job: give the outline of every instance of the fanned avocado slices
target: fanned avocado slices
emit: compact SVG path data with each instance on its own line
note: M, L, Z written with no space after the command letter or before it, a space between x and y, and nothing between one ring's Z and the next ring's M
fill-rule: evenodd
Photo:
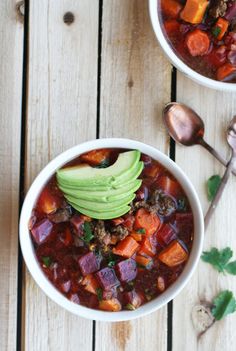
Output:
M97 168L84 164L77 166L63 168L57 171L57 177L58 185L65 197L72 207L81 213L96 219L111 219L121 216L130 210L130 204L135 197L135 193L141 185L142 180L137 179L143 169L143 163L140 159L141 154L139 150L134 150L120 153L115 163L107 168Z
M121 208L131 203L135 197L134 193L131 194L119 200L111 202L97 202L89 201L81 199L77 199L70 196L66 196L67 201L74 207L75 206L81 207L90 210L98 212L102 212L114 210Z
M120 208L111 210L110 211L98 212L86 209L78 206L74 206L75 209L81 213L88 216L92 218L106 220L116 218L121 216L128 212L130 210L130 206L124 206Z
M69 189L62 187L59 188L63 191L65 197L71 196L74 198L82 199L97 202L95 201L104 202L110 202L119 200L126 197L127 196L134 193L140 187L142 182L140 179L137 179L131 183L130 182L127 186L126 184L121 188L117 189L113 189L105 191L93 191L93 188L90 188L90 191L86 191L74 189Z
M86 187L98 185L103 185L121 184L128 180L133 175L133 171L136 167L139 161L140 157L140 151L134 150L119 154L118 158L114 164L106 168L95 168L85 164L80 165L72 167L63 168L57 171L57 179L59 183L68 184L78 186L86 186Z
M141 173L143 169L143 162L138 162L138 164L133 168L131 173L127 174L126 176L122 178L122 182L115 183L113 182L110 184L96 184L92 185L93 192L94 191L103 191L122 188L125 184L127 185L133 182L138 178ZM72 191L76 190L87 191L91 191L91 185L89 186L86 185L82 186L78 186L74 184L71 184L62 180L57 177L59 185L59 186L63 192L63 189L71 189Z

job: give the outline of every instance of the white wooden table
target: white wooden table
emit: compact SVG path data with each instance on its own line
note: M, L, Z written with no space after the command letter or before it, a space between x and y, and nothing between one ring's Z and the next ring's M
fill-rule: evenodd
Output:
M236 98L233 94L217 92L198 86L178 72L176 74L158 46L150 25L146 0L32 0L26 4L24 17L21 1L0 0L0 40L1 44L0 65L0 128L1 134L0 157L0 351L26 350L31 351L77 350L86 351L163 351L230 351L236 349L235 342L236 313L216 324L199 338L191 323L191 308L203 299L210 300L221 290L228 288L236 292L236 277L220 275L209 266L201 262L190 283L172 303L147 317L130 322L109 324L92 322L69 314L47 298L35 284L24 265L18 246L18 213L25 193L36 175L51 159L62 151L80 142L98 137L129 137L146 142L171 155L189 176L196 188L204 209L208 207L205 186L207 178L216 173L222 174L224 168L200 147L188 148L171 145L162 123L161 112L164 104L173 99L189 104L201 115L206 124L206 139L225 155L229 156L229 150L225 143L224 131L236 108ZM232 177L207 233L204 248L230 246L236 250L236 233L234 227L236 211L236 180Z

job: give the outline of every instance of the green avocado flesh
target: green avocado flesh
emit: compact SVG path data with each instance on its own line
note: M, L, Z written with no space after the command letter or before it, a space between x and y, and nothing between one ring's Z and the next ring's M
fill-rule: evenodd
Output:
M131 194L131 195L125 197L120 200L115 201L111 202L97 202L89 201L81 199L74 198L71 196L66 196L66 198L71 205L80 207L97 212L102 212L108 211L117 210L129 204L135 198L135 194Z
M129 195L133 193L140 187L142 182L140 179L137 179L131 183L127 185L125 185L121 188L117 189L113 189L106 191L92 191L92 189L89 190L91 191L83 191L75 189L67 189L63 187L59 187L63 192L66 199L68 195L73 197L74 198L82 199L90 201L96 201L103 202L116 201Z
M121 216L128 212L130 210L130 206L124 206L118 209L114 209L110 211L98 212L83 208L75 205L74 208L81 213L88 216L92 218L106 220L116 218Z
M60 187L62 191L64 191L63 189L73 190L73 191L77 190L86 191L91 191L91 186L93 191L105 191L113 189L117 189L122 188L125 184L127 185L134 182L138 177L141 173L143 169L143 162L139 162L136 166L132 171L132 173L122 179L122 183L115 183L103 185L104 184L95 184L90 186L79 186L65 182L61 180L58 180L59 186Z
M58 185L65 197L72 207L81 213L96 219L110 219L118 217L128 212L131 209L129 205L135 197L135 193L142 184L142 180L137 179L144 167L143 163L140 159L141 154L138 150L134 150L120 153L115 163L107 168L97 168L84 164L77 166L64 168L57 171L57 179Z
M57 179L59 183L68 184L78 186L84 186L103 185L121 184L125 181L130 178L133 172L139 161L140 157L140 153L137 149L119 154L117 161L112 165L106 168L94 168L86 164L83 164L78 166L63 168L57 171Z

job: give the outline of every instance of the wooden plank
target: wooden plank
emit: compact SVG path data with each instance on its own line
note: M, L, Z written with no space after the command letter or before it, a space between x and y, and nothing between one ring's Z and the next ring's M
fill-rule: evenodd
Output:
M127 137L140 140L153 145L167 153L168 149L168 141L161 120L161 109L164 103L170 99L170 79L171 75L170 66L158 47L151 28L147 8L147 1L103 0L103 14L102 29L103 33L102 50L100 129L100 137ZM167 309L163 308L157 312L147 317L131 322L108 324L100 322L96 324L96 351L109 351L112 344L112 350L166 350L167 322Z
M55 1L43 0L39 1L32 1L30 5L29 32L29 84L27 126L26 188L28 188L34 177L48 161L64 150L83 141L96 137L96 105L97 93L98 1L90 0L59 0ZM92 349L92 321L76 317L65 311L50 300L45 295L36 285L28 273L25 278L25 308L24 349L29 351L54 350L71 350L80 349L84 351ZM62 19L67 11L74 14L74 22L70 24L65 24ZM67 16L67 20L72 18L72 16Z
M23 47L23 24L17 13L14 1L4 0L0 2L0 40L1 44L0 67L0 108L1 112L0 123L1 136L0 151L0 224L1 231L0 232L0 302L0 335L1 351L16 350L17 296L17 289L18 235L19 187L20 155L21 119L22 83Z
M203 335L199 338L193 327L191 320L191 312L194 305L198 304L202 300L211 301L221 290L228 289L236 292L236 279L231 276L227 276L221 275L205 263L200 262L196 273L182 293L174 300L173 331L173 350L209 351L232 350L233 338L235 331L236 315L231 315L221 322L217 322ZM177 100L189 105L196 110L203 119L206 125L206 140L225 155L229 156L229 148L227 145L224 132L230 120L235 113L236 107L236 99L234 94L218 92L199 86L188 79L181 74L178 74L177 87ZM207 250L214 246L218 248L223 248L227 246L235 248L236 244L234 225L234 216L236 212L235 191L236 179L232 177L229 183L207 231L204 245L204 249ZM200 197L203 208L205 212L209 204L207 200L205 184L207 179L214 174L223 174L224 168L209 154L199 147L188 148L177 146L176 153L176 161L185 171L189 176L193 183Z

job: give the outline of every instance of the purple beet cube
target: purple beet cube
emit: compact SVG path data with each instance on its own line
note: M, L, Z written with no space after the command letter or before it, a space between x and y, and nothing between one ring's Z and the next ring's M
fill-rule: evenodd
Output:
M136 262L132 259L126 259L128 260L124 260L118 263L115 268L118 276L121 282L128 282L136 278L137 272Z
M104 290L111 290L114 286L118 286L120 284L119 280L118 280L114 270L110 268L106 267L108 268L105 268L96 273L96 276L100 284Z
M39 245L46 241L46 240L49 236L52 230L53 226L53 224L47 219L43 219L38 223L31 229L31 233L35 242Z
M78 261L79 267L83 276L85 276L91 273L93 273L100 269L100 264L101 260L92 252L90 252L80 257Z

